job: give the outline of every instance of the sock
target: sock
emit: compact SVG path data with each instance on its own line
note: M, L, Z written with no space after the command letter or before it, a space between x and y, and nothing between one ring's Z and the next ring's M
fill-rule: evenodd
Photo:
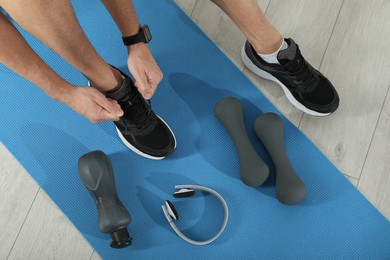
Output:
M280 51L288 48L288 44L283 40L283 42L276 52L269 54L265 54L257 53L262 59L268 63L276 64L280 64L277 58L277 56Z

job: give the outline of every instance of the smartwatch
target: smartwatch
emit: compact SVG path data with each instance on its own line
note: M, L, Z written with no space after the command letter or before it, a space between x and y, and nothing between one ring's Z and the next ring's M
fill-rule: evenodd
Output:
M131 45L141 42L147 43L151 41L152 37L151 33L149 29L148 25L141 26L137 34L130 36L122 37L122 38L124 45L128 46Z

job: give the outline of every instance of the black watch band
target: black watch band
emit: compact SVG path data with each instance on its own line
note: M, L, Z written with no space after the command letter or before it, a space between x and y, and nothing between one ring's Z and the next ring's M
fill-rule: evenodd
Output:
M137 34L131 36L123 37L122 38L124 45L128 46L131 45L141 42L147 43L151 41L152 37L148 25L143 25L139 30Z

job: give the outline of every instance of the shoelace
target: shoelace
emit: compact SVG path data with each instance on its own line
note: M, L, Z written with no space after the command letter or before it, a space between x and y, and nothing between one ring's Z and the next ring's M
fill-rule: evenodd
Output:
M145 129L154 122L154 118L152 115L151 103L148 99L149 106L138 91L137 90L133 97L128 99L123 106L125 117L131 123L125 125L129 128L137 129L141 131Z
M297 53L297 58L292 62L286 65L287 70L291 73L291 76L295 78L297 83L298 83L299 87L302 92L310 92L315 88L315 84L314 84L318 77L317 73L308 63L303 57L301 54L300 50L298 48Z

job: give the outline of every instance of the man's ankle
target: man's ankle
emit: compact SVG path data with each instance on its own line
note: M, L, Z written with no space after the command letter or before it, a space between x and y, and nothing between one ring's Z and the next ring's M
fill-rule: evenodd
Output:
M110 66L110 71L107 73L100 73L98 78L94 80L89 78L90 85L98 90L103 93L109 92L115 90L116 88L120 87L123 81L123 77L119 71L114 68Z
M283 40L281 44L275 52L268 54L261 53L257 52L258 56L259 56L266 62L272 64L280 64L278 58L278 56L279 52L288 48L288 46L287 42Z
M267 54L271 54L277 51L280 47L284 40L283 37L279 37L281 38L277 41L263 42L251 42L251 44L257 53Z

